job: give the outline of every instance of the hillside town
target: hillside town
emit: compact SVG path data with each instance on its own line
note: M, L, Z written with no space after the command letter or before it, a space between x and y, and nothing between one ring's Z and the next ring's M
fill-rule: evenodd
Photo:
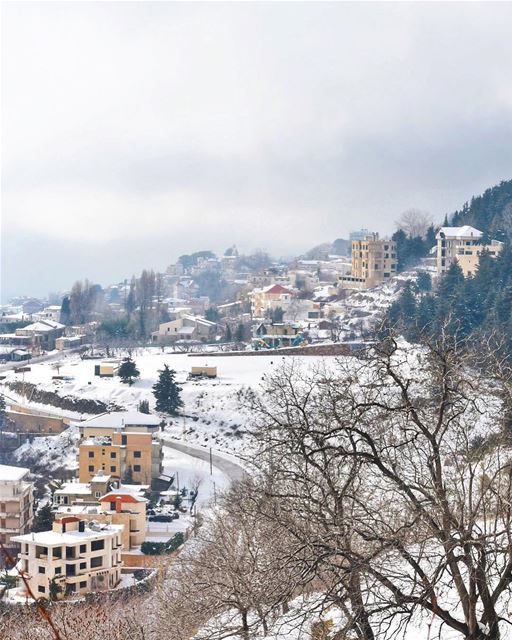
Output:
M0 640L512 640L512 91L512 2L355 2L123 0L29 1L1 2L0 431Z
M0 309L0 354L3 362L26 362L56 350L85 352L93 345L107 349L128 344L150 344L186 352L215 347L222 350L245 349L264 350L286 347L298 347L327 342L356 344L368 337L372 324L371 292L377 290L391 299L400 283L399 257L396 240L380 239L378 234L365 229L352 232L349 241L338 241L338 245L346 248L346 255L329 254L329 244L309 252L315 257L298 258L286 264L275 262L265 255L242 257L233 246L220 258L208 251L182 257L178 263L170 265L165 273L143 272L140 278L106 286L77 283L71 291L62 295L60 304L49 304L49 300L15 298ZM435 243L421 259L421 268L430 274L434 282L455 260L467 278L477 271L481 251L495 257L501 250L503 242L493 239L487 244L480 243L482 232L466 224L460 227L440 227L435 236Z
M325 246L315 250L316 257L299 258L285 265L267 261L258 269L244 270L244 261L233 246L221 259L208 253L170 265L165 274L155 275L159 293L148 298L142 323L147 334L105 336L104 325L128 316L128 301L132 299L132 312L140 322L143 312L134 295L138 283L97 287L87 321L76 325L67 309L74 291L64 294L60 305L32 298L14 300L3 307L0 322L2 349L1 377L6 400L2 433L3 460L16 461L17 451L31 452L35 439L57 441L73 430L75 434L66 449L76 451L73 461L66 463L66 452L57 455L59 473L53 471L49 460L46 472L0 464L3 513L0 522L0 541L5 548L2 564L15 577L19 558L22 578L7 592L13 601L25 601L30 594L56 600L80 597L92 591L118 589L134 576L146 579L145 567L154 568L154 548L177 548L196 528L198 485L180 488L178 472L163 467L165 434L181 437L181 426L169 427L162 415L148 413L151 395L135 395L126 410L114 410L105 403L106 411L80 420L70 418L50 405L31 403L33 392L25 394L24 384L30 384L32 367L46 367L47 387L62 395L77 374L66 375L73 358L83 361L87 377L111 380L122 375L123 358L112 354L150 349L149 353L186 356L293 354L350 354L364 348L387 310L405 288L425 277L433 290L451 265L457 265L467 279L477 273L480 255L496 257L504 247L500 240L482 244L482 232L468 225L459 227L441 226L435 235L435 242L412 270L401 270L396 240L382 238L364 229L351 234L346 255L330 254ZM232 295L214 302L201 289L202 278L213 276ZM191 364L188 380L218 380L218 366ZM91 392L98 401L103 395L94 385ZM237 454L239 444L221 445ZM211 425L207 431L220 444ZM195 421L205 418L200 409ZM219 359L221 369L227 370L224 361Z

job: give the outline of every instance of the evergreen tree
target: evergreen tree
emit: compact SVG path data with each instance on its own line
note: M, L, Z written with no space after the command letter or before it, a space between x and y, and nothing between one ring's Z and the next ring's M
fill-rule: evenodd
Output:
M206 310L205 315L205 319L212 322L218 322L219 318L219 314L218 310L212 307L211 307Z
M129 357L124 358L118 372L119 376L123 383L127 383L130 387L133 384L136 378L140 377L140 373L137 368L136 363L132 360L131 356L127 356Z
M232 340L232 333L231 329L229 325L226 326L225 335L225 341L227 342L231 342Z
M150 414L149 401L147 400L141 400L138 405L138 412L146 414Z
M406 282L399 300L400 309L400 313L402 318L414 318L416 313L416 300L412 290L410 282Z
M50 600L54 601L59 599L59 595L61 594L63 590L62 586L58 583L56 577L54 576L50 581L49 586L49 590Z
M60 322L65 325L69 325L71 320L71 315L70 300L69 296L64 296L62 300L60 312Z
M136 308L136 281L135 276L132 276L128 296L126 297L126 301L125 306L126 310L129 315L133 313Z
M51 509L51 505L47 503L36 513L34 518L32 528L32 532L36 533L39 532L48 531L52 529L54 519L54 515Z
M236 342L243 342L245 337L245 328L242 322L240 322L237 327L235 334L235 338Z
M279 306L271 310L271 312L270 316L273 323L279 323L283 322L284 314L284 310Z
M131 465L127 467L123 476L122 479L123 484L132 484L133 482L133 470Z
M423 271L419 271L417 279L417 287L420 292L427 292L431 291L432 287L432 279L430 273Z
M156 410L170 415L176 415L179 409L183 404L180 395L182 390L175 381L175 371L171 369L165 363L163 370L159 370L159 379L152 388L154 396L156 400Z

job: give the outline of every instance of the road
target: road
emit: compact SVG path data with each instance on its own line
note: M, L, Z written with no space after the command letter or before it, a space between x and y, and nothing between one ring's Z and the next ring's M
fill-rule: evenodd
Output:
M244 468L239 464L222 456L216 454L212 451L211 457L212 465L214 466L227 476L231 482L237 482L242 480L246 474ZM209 462L210 460L210 450L196 445L191 445L175 439L163 437L161 441L164 446L174 449L195 458Z

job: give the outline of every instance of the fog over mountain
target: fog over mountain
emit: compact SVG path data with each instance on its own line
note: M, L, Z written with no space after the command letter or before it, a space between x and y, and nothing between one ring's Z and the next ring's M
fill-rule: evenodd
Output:
M162 269L181 254L200 249L221 251L235 242L242 252L262 248L276 255L300 253L319 243L347 236L351 229L363 226L391 234L398 215L410 206L428 210L437 221L475 194L512 175L512 51L510 3L408 3L386 4L362 3L27 3L4 3L2 13L2 299L15 294L41 294L69 287L73 280L84 276L103 283L120 279L147 266Z

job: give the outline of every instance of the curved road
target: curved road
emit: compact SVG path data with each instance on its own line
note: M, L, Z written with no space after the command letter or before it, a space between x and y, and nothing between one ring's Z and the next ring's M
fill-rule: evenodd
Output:
M239 464L216 454L212 450L211 458L212 464L229 478L231 482L237 482L242 480L246 474L245 469ZM179 440L162 437L161 441L163 445L181 452L193 457L209 462L210 460L210 450L199 446L187 444Z

